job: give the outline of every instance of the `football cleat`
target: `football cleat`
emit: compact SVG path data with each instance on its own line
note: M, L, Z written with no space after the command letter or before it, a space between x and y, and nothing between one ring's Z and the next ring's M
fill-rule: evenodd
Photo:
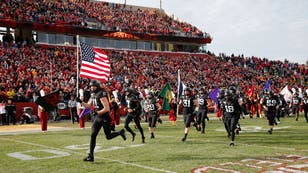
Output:
M132 135L132 143L135 139L136 134L134 132Z
M238 136L240 130L238 128L237 130L236 128L235 132Z
M94 161L94 157L93 156L89 154L86 158L83 159L83 161L88 162L93 162Z
M120 132L120 134L124 141L126 140L125 130L123 128Z

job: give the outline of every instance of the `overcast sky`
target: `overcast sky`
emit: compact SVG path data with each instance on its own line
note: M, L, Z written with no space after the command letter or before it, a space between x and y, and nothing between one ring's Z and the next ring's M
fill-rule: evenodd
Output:
M210 34L213 38L212 43L208 45L208 49L216 54L222 52L228 55L232 53L236 55L243 54L246 56L256 56L260 58L266 58L274 60L282 60L287 59L292 62L297 62L303 64L308 60L308 0L161 0L163 9L167 12L173 14L180 19L189 23ZM126 0L127 4L159 8L160 6L160 0ZM125 0L103 0L109 2L124 3Z

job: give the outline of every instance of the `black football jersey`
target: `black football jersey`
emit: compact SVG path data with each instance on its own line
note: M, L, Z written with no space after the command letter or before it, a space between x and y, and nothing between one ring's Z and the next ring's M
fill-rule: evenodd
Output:
M194 105L193 102L194 99L192 97L188 97L184 96L182 99L183 110L183 114L187 114L185 115L193 113L193 108L194 110L193 105Z
M149 109L149 114L152 114L150 115L155 114L156 114L158 110L158 106L157 105L156 106L157 102L155 98L151 99L147 99L147 104L146 104L148 111Z
M206 110L207 108L207 104L208 106L207 101L207 97L205 96L201 97L200 95L197 99L199 107L199 111L201 109L202 110Z
M227 100L223 102L223 107L222 107L224 114L224 116L229 117L234 117L238 115L237 113L240 109L239 104L236 102L231 100L229 101Z
M274 112L276 109L276 107L279 103L279 101L277 97L269 97L266 99L264 99L262 105L266 106L267 107L269 112Z
M302 100L298 97L293 97L292 100L293 105L295 106L299 106L299 105L301 101Z
M100 91L96 93L92 93L91 95L92 103L95 108L99 110L103 109L104 107L100 100L101 98L106 97L107 99L107 93L103 90Z

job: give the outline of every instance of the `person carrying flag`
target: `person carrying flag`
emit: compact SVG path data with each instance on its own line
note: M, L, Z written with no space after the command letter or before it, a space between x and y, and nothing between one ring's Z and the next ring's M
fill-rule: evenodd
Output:
M225 113L223 107L224 109L224 104L226 100L225 95L225 91L228 91L223 89L219 92L219 96L217 100L217 106L219 110L221 113L222 117L222 121L224 125L227 135L228 139L229 138L231 137L231 133L228 126L227 121L225 121L226 118Z
M179 104L181 105L182 103L183 107L183 115L185 127L184 134L185 132L183 139L182 137L182 142L185 142L187 138L191 124L194 120L194 108L197 104L197 102L192 95L191 90L189 88L185 88L184 92L184 96L181 98Z
M94 160L94 151L96 144L96 139L99 132L102 127L103 127L106 138L108 140L112 139L120 135L122 136L123 140L126 140L125 131L124 129L123 129L119 131L111 132L111 127L110 125L111 119L109 115L110 109L106 91L101 88L100 84L97 80L93 80L90 82L91 92L91 97L87 103L84 102L77 97L76 101L81 102L81 103L85 108L89 108L94 107L94 111L92 113L94 120L92 124L91 130L90 149L90 150L87 157L82 160L88 162L93 162Z

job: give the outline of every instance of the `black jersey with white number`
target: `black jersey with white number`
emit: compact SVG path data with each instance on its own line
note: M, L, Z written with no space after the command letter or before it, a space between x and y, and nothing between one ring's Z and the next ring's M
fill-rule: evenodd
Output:
M268 112L274 112L276 111L276 107L279 103L279 101L277 97L275 96L271 97L269 97L263 100L262 105L266 106L268 108Z
M227 100L227 99L223 101L222 107L224 114L224 116L229 117L234 117L239 116L238 112L242 109L241 108L237 101L233 100L235 99Z
M301 98L300 98L297 96L293 97L292 100L293 106L299 106L300 102L301 102Z
M153 99L149 99L145 100L147 101L146 107L147 105L147 109L150 111L148 113L151 115L156 115L156 114L158 110L158 106L157 105L156 106L157 102L156 98L151 98Z
M199 107L199 110L207 110L207 104L208 106L207 101L207 97L205 96L201 97L200 95L197 99Z
M136 96L132 95L128 97L126 97L127 107L128 109L132 109L134 110L133 112L129 112L128 115L135 116L139 113L139 109L141 108L140 103L137 98Z
M184 113L185 115L193 113L194 108L193 105L194 107L193 101L194 101L193 97L185 96L182 98L183 111L183 115Z
M91 97L93 104L94 107L99 110L103 109L104 107L100 100L101 98L106 97L107 99L107 93L103 90L100 91L96 93L92 93L91 96Z

